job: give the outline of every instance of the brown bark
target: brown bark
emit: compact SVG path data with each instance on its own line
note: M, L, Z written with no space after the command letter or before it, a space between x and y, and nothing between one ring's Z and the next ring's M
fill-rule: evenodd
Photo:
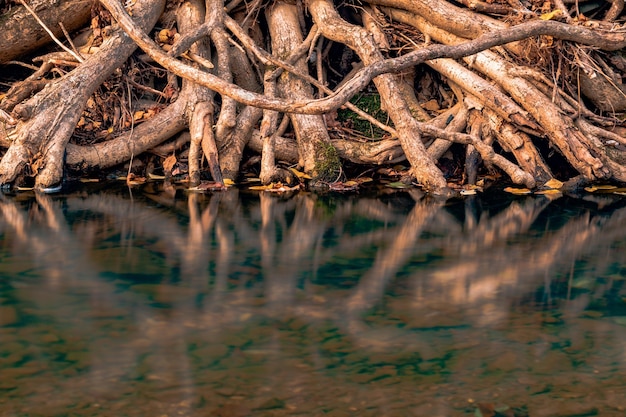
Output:
M494 19L475 10L511 10L522 6L513 0L505 8L494 2L369 0L358 13L338 13L348 6L327 0L309 0L304 14L301 3L285 0L272 3L265 18L268 30L264 34L260 2L238 5L234 2L190 0L177 5L179 38L165 42L173 45L164 48L150 39L163 39L147 32L151 25L138 26L129 16L144 17L145 3L101 0L128 37L113 26L102 30L109 37L95 54L84 52L85 62L68 52L46 54L41 68L2 99L0 118L0 146L8 148L0 164L0 183L20 183L24 177L34 176L37 189L47 190L61 180L64 157L71 169L103 168L126 161L188 128L190 144L177 140L169 143L188 148L190 184L199 184L206 157L213 179L237 179L245 146L262 152L261 180L265 183L280 179L276 159L299 163L307 174L332 182L342 170L337 156L355 163L379 164L408 159L412 175L429 191L448 195L448 185L436 163L452 142L463 144L467 152L466 165L479 155L485 164L497 166L515 182L532 188L554 175L533 142L547 139L586 180L626 179L624 138L608 130L621 119L610 113L624 110L622 82L626 62L619 53L606 53L626 47L626 33L610 21L621 18L623 1L612 1L604 22L577 20L563 1L542 4L542 9L523 10L523 14L544 13L546 6L561 10L561 21L533 19ZM172 101L164 110L112 140L83 147L67 143L88 100L112 71L122 66L136 45L166 70L168 87L161 91L144 78L123 77L132 87ZM349 108L383 131L386 139L365 143L330 138L328 129L341 135L350 127L335 119L339 107ZM370 86L371 80L391 121L377 121L347 101ZM526 59L533 54L556 65L551 74L543 68L532 68ZM414 26L406 32L385 20L377 5L394 19ZM327 54L343 48L340 74L333 66L335 57ZM290 120L295 140L284 140L280 136ZM466 166L468 181L473 182L481 166ZM261 148L254 133L261 116ZM174 13L163 19L163 27L172 27ZM177 100L164 93L168 88L176 90ZM536 38L539 42L526 41L524 50L518 40ZM583 50L578 45L587 45L602 52ZM151 66L151 76L164 70ZM506 153L496 153L495 140ZM413 82L416 73L428 75ZM580 100L579 91L592 100ZM580 80L581 88L570 83Z
M17 176L22 174L28 164L32 174L36 175L35 188L45 190L57 185L61 182L63 175L65 149L88 98L114 70L124 63L137 46L122 31L118 31L105 41L97 54L93 55L65 77L56 82L50 84L27 102L15 107L14 112L20 115L21 122L17 127L18 135L0 161L0 184L12 183ZM156 2L137 1L134 6L138 16L138 24L147 29L152 27L162 12L165 1Z
M299 164L305 172L314 178L326 181L336 180L340 174L340 164L336 151L331 143L323 117L319 115L309 115L291 114L291 120L297 140L299 153ZM273 54L283 60L289 56L291 51L297 48L303 41L297 10L296 6L283 1L278 1L269 8L266 13L272 44ZM309 84L292 74L284 73L279 77L277 86L279 94L283 97L289 97L301 100L313 100L313 93ZM294 64L296 69L299 73L307 73L308 69L304 56Z
M393 121L398 134L401 145L412 167L412 175L428 190L437 194L448 194L446 179L427 153L421 138L418 123L412 115L405 99L400 93L393 75L389 74L382 74L373 80L390 117ZM325 0L311 0L308 5L314 20L324 35L328 38L345 44L354 50L361 58L365 65L371 65L383 61L383 57L369 33L362 28L349 24L339 17L331 3Z
M0 16L0 32L3 38L0 44L0 65L32 52L45 45L51 43L52 39L32 15L23 5L15 5L8 14ZM31 1L30 6L49 29L59 38L63 39L63 32L60 25L64 26L68 32L72 32L83 27L89 21L93 1L79 0L56 1L52 0Z

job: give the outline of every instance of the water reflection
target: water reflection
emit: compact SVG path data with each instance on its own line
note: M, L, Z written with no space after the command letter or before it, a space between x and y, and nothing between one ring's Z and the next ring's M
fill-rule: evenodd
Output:
M626 298L624 256L626 241L626 207L617 196L586 202L563 198L478 199L450 202L434 201L415 191L375 196L323 196L301 193L290 197L230 191L211 195L188 194L157 188L133 195L125 190L57 196L0 196L0 416L37 415L214 415L218 416L273 415L443 416L472 414L478 401L483 407L508 406L507 416L623 415L626 408Z

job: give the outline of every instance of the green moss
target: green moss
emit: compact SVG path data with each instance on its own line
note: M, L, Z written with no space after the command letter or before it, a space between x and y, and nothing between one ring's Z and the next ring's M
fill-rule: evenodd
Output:
M342 168L338 153L331 143L322 142L318 144L316 153L314 175L315 178L322 181L334 181L339 177Z
M353 97L350 102L372 116L376 119L385 124L389 123L389 118L386 112L381 109L381 99L379 95L375 93L365 93L358 96ZM368 121L364 120L351 110L345 109L341 109L337 111L340 122L351 121L353 129L359 132L364 136L372 138L379 138L385 134L383 130L373 125Z

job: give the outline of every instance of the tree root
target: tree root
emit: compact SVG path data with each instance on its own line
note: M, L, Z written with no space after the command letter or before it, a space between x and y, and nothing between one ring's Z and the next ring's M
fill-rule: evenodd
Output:
M137 46L122 32L118 32L107 39L100 49L99 53L92 56L65 77L47 86L26 102L15 107L14 112L20 116L20 122L17 127L17 136L0 162L0 184L12 183L27 170L35 177L35 188L42 190L57 186L62 181L66 146L75 128L76 124L89 97L114 70L124 63ZM141 17L138 23L145 28L151 28L159 17L165 4L165 0L148 4L143 1L138 1L135 6Z
M288 179L278 161L288 161L321 181L335 181L344 173L340 160L366 165L383 165L405 160L410 163L410 175L432 194L451 195L448 174L463 172L467 184L476 182L484 166L502 171L512 182L533 188L557 176L579 175L586 181L626 180L626 143L621 130L626 93L622 84L626 62L617 51L626 47L626 32L618 23L623 16L623 0L615 0L598 14L603 21L583 20L569 0L525 7L519 2L449 2L445 0L369 0L356 7L349 2L338 5L328 0L308 0L305 13L300 2L276 1L261 14L262 1L249 3L192 0L176 3L165 0L150 6L143 0L123 4L117 0L102 0L101 15L96 15L90 32L94 39L105 36L102 45L82 41L65 52L48 52L35 72L0 97L0 147L7 148L0 162L0 184L20 184L33 181L37 190L51 190L62 182L64 166L74 171L100 170L125 162L185 131L167 150L188 157L189 185L196 186L209 175L217 182L239 177L245 147L261 153L260 179L264 184ZM376 115L384 114L388 119L374 117L356 106L356 93L380 98ZM371 131L362 143L349 138L355 114L370 123ZM158 109L140 121L133 112L145 109L143 102L159 103ZM551 150L560 152L564 166L548 165ZM156 35L148 34L165 6L169 6ZM85 128L95 114L101 115L107 126ZM135 63L127 66L131 75L109 77L126 62ZM108 10L123 32L105 24ZM147 54L127 60L137 45ZM510 12L507 20L487 15ZM114 90L100 86L125 81ZM101 91L115 98L106 102ZM85 132L97 132L83 141ZM141 17L144 22L135 22L131 16ZM455 167L447 165L452 154Z

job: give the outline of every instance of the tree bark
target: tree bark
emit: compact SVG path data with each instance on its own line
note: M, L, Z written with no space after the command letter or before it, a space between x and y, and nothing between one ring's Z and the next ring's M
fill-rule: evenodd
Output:
M392 74L383 74L376 77L373 81L390 116L398 133L400 142L409 162L412 168L412 173L424 188L436 194L448 194L449 190L445 178L428 154L420 136L420 129L397 85ZM343 43L353 49L360 57L365 65L371 65L383 61L383 57L370 34L363 28L348 24L336 12L332 3L326 0L310 0L309 9L315 22L326 37L332 40Z
M334 181L340 176L340 163L336 151L331 143L323 117L319 115L308 115L292 114L290 117L297 140L299 153L299 164L305 172L314 178L324 181ZM289 56L291 51L297 48L303 41L298 15L297 6L283 1L277 1L266 12L272 44L272 53L284 62ZM301 101L313 99L313 93L309 84L293 74L284 72L278 79L278 91L281 96L294 98ZM300 73L309 73L306 61L303 56L295 64L296 70Z
M35 51L45 45L51 43L52 39L31 13L22 5L15 5L8 14L0 17L0 29L3 39L0 43L0 65ZM64 1L48 0L37 0L28 3L42 21L53 33L58 38L63 38L62 24L69 33L82 28L89 20L93 2L85 0L68 0Z
M58 186L62 181L66 146L74 130L89 97L115 69L122 65L137 47L123 31L117 31L103 43L98 53L91 56L76 69L57 81L49 84L27 102L15 107L14 113L19 114L20 120L17 136L0 162L0 184L12 183L17 176L23 174L27 164L31 175L36 175L34 187L44 191ZM153 26L163 11L165 0L154 2L137 0L134 7L138 17L138 24L147 29Z

